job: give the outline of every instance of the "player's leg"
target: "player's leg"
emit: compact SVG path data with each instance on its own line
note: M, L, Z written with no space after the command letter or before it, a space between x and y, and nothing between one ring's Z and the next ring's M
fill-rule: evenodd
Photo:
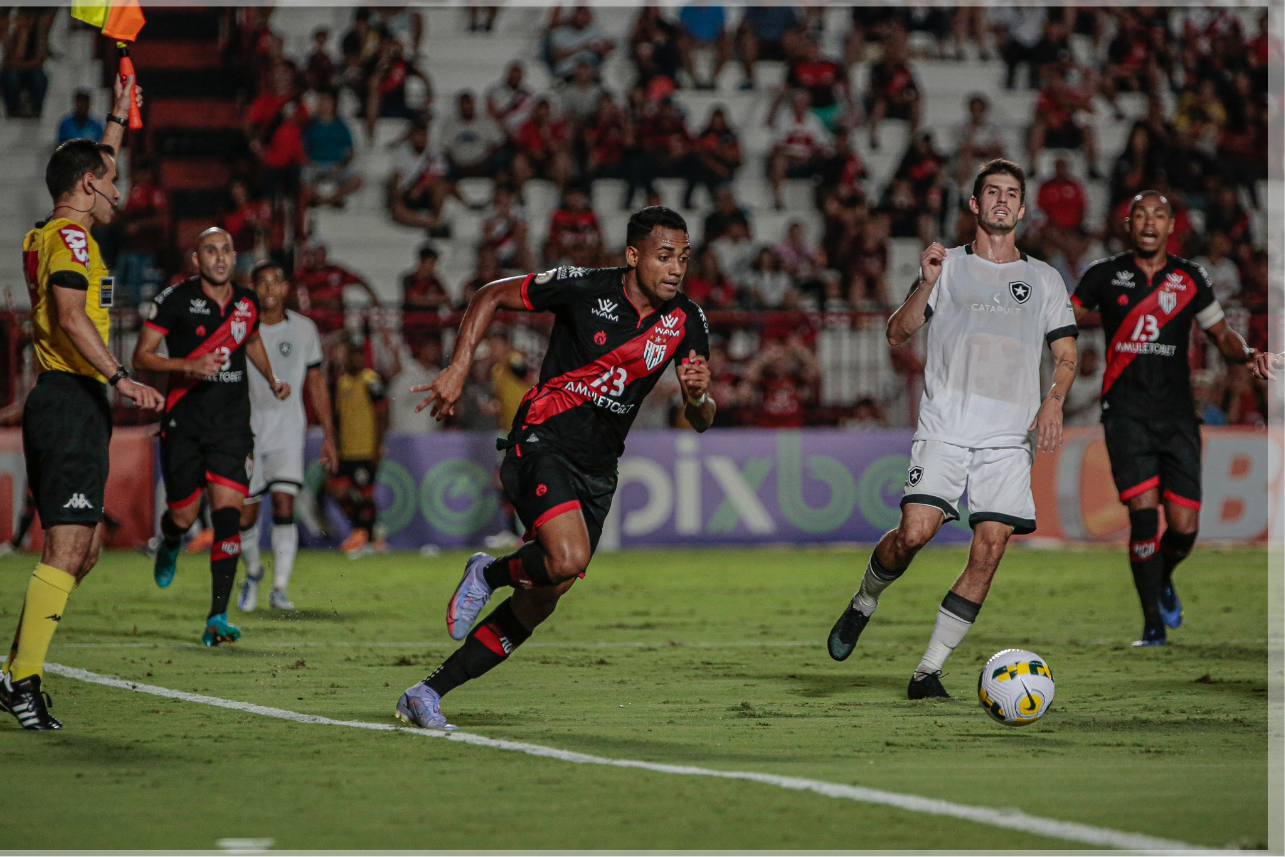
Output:
M224 642L235 642L240 636L240 630L227 622L227 607L233 587L237 566L242 549L240 523L246 486L237 487L212 481L209 486L212 510L211 517L214 536L211 552L211 603L203 636L204 645L211 646Z
M269 598L270 607L280 610L293 610L294 606L287 597L287 591L298 549L298 529L295 520L294 503L296 486L286 483L276 483L271 495L273 528L271 536L274 562L273 571L273 583Z
M946 659L964 639L978 615L1011 535L1032 533L1035 529L1035 507L1030 485L1031 454L1026 449L979 449L971 451L967 480L970 508L969 521L973 534L967 565L940 605L926 650L910 681L908 698L948 697L939 680Z
M154 562L154 579L158 587L167 588L175 575L182 537L196 521L200 511L203 481L203 469L199 444L196 438L183 431L181 426L171 429L160 437L160 460L168 507L160 519L161 539Z
M1201 439L1198 425L1193 421L1172 424L1171 430L1164 432L1161 441L1159 461L1162 497L1165 510L1166 528L1158 543L1163 567L1160 591L1161 617L1167 627L1178 628L1182 622L1182 607L1173 582L1173 571L1190 554L1197 536L1201 503Z
M1163 645L1167 636L1159 603L1163 579L1164 565L1159 549L1159 458L1155 434L1145 422L1128 417L1114 416L1103 421L1105 442L1120 500L1128 506L1130 525L1129 558L1131 572L1142 610L1144 621L1143 636L1135 642L1135 646Z
M258 586L263 576L259 546L258 520L260 511L260 501L254 490L255 486L251 484L251 497L244 502L240 519L241 556L245 564L245 575L238 599L238 608L244 612L250 612L256 609Z
M901 505L902 513L898 526L884 535L869 558L860 587L843 613L832 628L827 643L829 654L833 659L842 661L850 655L867 623L877 607L880 595L905 572L919 550L932 539L947 520L959 520L956 505L966 485L969 451L963 448L934 441L917 441L912 444L911 459Z

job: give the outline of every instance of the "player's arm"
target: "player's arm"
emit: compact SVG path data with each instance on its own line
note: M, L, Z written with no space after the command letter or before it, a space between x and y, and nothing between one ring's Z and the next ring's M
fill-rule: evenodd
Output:
M887 340L891 346L895 347L904 343L927 322L929 315L928 308L933 288L939 278L946 255L946 250L941 244L934 242L921 253L920 276L907 298L889 319L886 334Z
M204 354L194 359L163 357L157 352L164 339L164 334L158 329L145 325L140 333L132 360L135 370L162 373L182 373L192 376L202 377L219 373L222 364L221 358L212 353Z
M127 121L130 105L131 91L134 87L134 76L127 76L123 82L118 75L115 77L113 106L109 114ZM119 154L124 132L126 126L113 120L104 122L105 127L100 141L102 145L109 146ZM136 95L139 106L142 107L142 87L136 87Z
M338 459L335 441L330 391L318 364L308 368L305 377L305 391L312 404L323 432L323 439L319 459L324 469L332 475L336 472Z
M516 311L529 311L523 296L523 287L528 278L521 276L493 281L477 291L470 302L460 326L451 363L430 384L410 387L410 392L429 392L428 396L416 408L416 413L432 405L431 415L440 420L454 415L456 404L462 392L475 349L489 326L497 309Z
M122 368L110 352L85 308L88 282L83 276L72 272L58 271L51 275L49 285L56 303L59 325L77 350L96 370L109 379L114 378ZM164 407L164 398L152 388L124 377L115 384L121 394L141 408L158 411ZM60 279L69 285L59 285L55 278Z
M248 359L260 373L269 383L275 396L280 400L284 400L288 398L291 392L288 383L277 378L269 360L266 349L257 330L248 337L246 344L246 354Z
M711 380L711 372L707 361L692 348L687 358L682 359L675 367L685 403L684 415L690 425L699 433L711 428L716 411L716 403L708 393Z
M1077 374L1078 361L1075 336L1064 336L1049 343L1055 365L1053 383L1032 424L1027 430L1037 430L1036 451L1054 452L1062 444L1063 428L1063 405Z
M1251 364L1251 368L1256 368L1259 362L1257 359L1258 353L1256 349L1249 347L1241 335L1227 325L1225 319L1217 322L1206 329L1206 333L1213 342L1226 362L1234 364Z

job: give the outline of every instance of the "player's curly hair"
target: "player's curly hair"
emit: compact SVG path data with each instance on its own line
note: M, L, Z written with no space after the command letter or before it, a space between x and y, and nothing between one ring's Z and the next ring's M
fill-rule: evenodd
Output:
M663 206L650 206L642 209L633 214L628 222L627 229L627 246L639 247L641 243L657 227L672 229L683 232L687 232L687 225L683 217L675 211Z
M1019 183L1019 201L1024 204L1026 185L1026 178L1023 169L1016 163L1010 160L1002 158L995 158L985 163L980 167L974 182L972 196L977 199L982 191L985 179L990 176L1000 174L1006 174L1014 178Z
M115 148L87 139L74 139L61 144L54 152L47 165L45 175L46 187L55 203L74 189L85 173L91 173L97 178L103 177L108 169L102 155L115 156Z

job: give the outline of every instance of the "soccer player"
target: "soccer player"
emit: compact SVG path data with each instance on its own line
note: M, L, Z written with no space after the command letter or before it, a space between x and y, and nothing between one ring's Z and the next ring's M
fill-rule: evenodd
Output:
M1166 252L1166 243L1174 226L1172 205L1157 191L1142 191L1130 201L1128 224L1131 249L1088 267L1072 297L1077 321L1092 311L1099 312L1107 341L1101 402L1105 442L1120 500L1128 506L1130 523L1129 563L1143 611L1144 631L1134 647L1157 646L1166 643L1166 628L1180 628L1183 609L1173 584L1173 571L1190 554L1197 534L1201 501L1201 438L1191 385L1188 346L1193 320L1204 330L1228 364L1253 364L1253 371L1263 377L1256 351L1227 325L1203 267ZM1159 506L1163 500L1166 526L1163 536L1159 531Z
M347 339L336 348L342 372L335 383L334 399L338 420L338 471L328 483L328 491L344 511L352 526L350 534L340 547L348 557L355 558L373 553L371 542L375 531L377 511L374 497L382 442L389 423L388 404L386 400L387 379L374 370L366 368L363 350ZM400 361L394 352L395 366L390 376L400 371ZM376 544L382 550L382 540Z
M249 373L249 392L254 448L250 493L242 509L240 523L241 553L247 569L237 606L246 613L256 608L258 587L263 576L259 548L258 519L263 494L270 494L272 517L273 580L268 603L273 610L294 610L286 592L298 548L298 532L294 514L294 497L304 481L304 448L307 422L302 395L282 401L276 396L266 377L257 372ZM265 261L250 271L261 314L258 331L276 376L295 390L307 390L324 434L319 459L326 472L335 472L337 460L332 427L330 394L321 371L321 344L316 324L284 306L290 286L280 265Z
M636 212L627 225L626 267L593 269L563 267L537 274L498 280L478 290L465 313L452 363L429 385L410 389L430 392L419 408L431 405L437 418L450 416L459 400L474 351L497 309L555 314L539 382L525 397L506 440L496 442L506 453L499 473L505 496L517 510L531 541L499 560L483 553L473 554L447 610L447 627L452 638L465 643L426 679L405 691L395 711L404 722L430 729L454 730L440 711L440 696L502 663L553 612L559 600L584 573L595 550L617 485L616 466L636 410L673 359L686 402L685 417L700 432L711 427L716 405L707 393L710 378L707 323L701 309L679 290L691 253L683 217L658 205ZM497 589L512 586L515 592L470 632L475 619Z
M157 294L132 358L137 369L169 373L169 384L161 427L160 460L168 507L161 520L162 540L153 565L156 585L166 589L174 577L181 536L196 520L203 488L208 489L214 538L211 553L212 602L201 641L207 646L239 640L241 630L227 622L226 611L241 550L239 526L244 499L249 492L248 468L252 466L253 438L247 377L247 358L268 381L276 398L284 400L291 394L289 384L276 378L258 330L260 316L257 295L233 283L236 255L230 234L215 226L198 235L193 256L200 273ZM169 357L161 357L156 351L164 341Z
M956 505L966 488L973 536L967 565L941 604L929 644L908 685L908 698L949 697L940 680L942 665L974 624L1011 535L1034 532L1036 512L1029 482L1033 456L1031 431L1037 432L1035 450L1053 451L1062 443L1062 404L1075 378L1077 329L1064 281L1054 269L1018 251L1013 230L1024 214L1025 177L1019 165L999 158L983 164L976 177L969 205L978 222L973 243L948 250L935 243L922 252L920 277L907 299L888 321L887 340L899 346L927 323L925 382L897 528L885 534L870 557L858 592L828 635L830 657L842 661L851 654L883 591L903 574L919 550L931 540L946 521L961 517ZM1040 361L1046 343L1056 363L1052 386L1041 400Z
M43 555L30 580L12 645L0 676L0 708L14 715L24 730L56 730L62 725L49 713L41 686L45 656L65 609L71 591L94 567L100 550L112 426L106 384L142 409L160 411L164 401L156 390L132 381L107 348L114 285L89 229L110 223L120 196L114 185L117 174L115 156L123 136L134 78L115 84L115 99L101 143L83 139L66 141L55 150L46 167L46 185L54 204L51 216L24 236L23 267L31 301L31 326L39 379L26 400L23 415L23 445L27 479L44 531Z

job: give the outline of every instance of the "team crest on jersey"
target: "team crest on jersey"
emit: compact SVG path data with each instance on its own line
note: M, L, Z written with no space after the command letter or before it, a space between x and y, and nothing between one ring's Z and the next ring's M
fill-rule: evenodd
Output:
M908 475L906 482L907 487L914 487L918 485L922 478L923 473L923 469L918 466L909 468Z
M667 348L664 343L659 343L649 339L646 343L644 349L644 361L648 371L653 371L664 362L667 356Z
M1133 272L1129 271L1118 271L1111 284L1118 287L1125 288L1134 288L1133 276Z
M1019 304L1024 303L1029 299L1032 290L1030 286L1023 281L1009 282L1009 289L1012 296Z
M288 357L292 350L292 344L286 340L279 343L278 348L283 357Z
M88 269L89 263L89 255L87 247L87 239L83 230L76 227L66 227L58 231L59 235L75 260Z
M245 321L241 320L233 320L230 324L230 332L235 341L240 344L246 336L247 330L247 325Z
M1166 289L1158 294L1158 302L1160 307L1166 315L1172 314L1177 304L1177 296L1173 292Z

